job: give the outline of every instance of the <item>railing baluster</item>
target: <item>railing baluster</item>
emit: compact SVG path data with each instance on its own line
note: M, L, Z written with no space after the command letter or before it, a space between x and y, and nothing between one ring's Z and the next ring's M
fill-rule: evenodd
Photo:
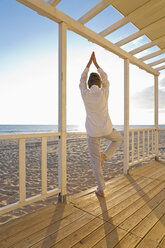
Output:
M154 151L153 138L154 134L154 130L152 128L152 156Z
M25 139L19 139L19 193L20 203L24 203L26 199L26 169L25 152Z
M143 130L143 161L145 158L145 130Z
M46 195L47 191L47 137L42 137L42 195Z
M134 162L134 131L132 131L132 165Z
M139 135L140 131L138 129L138 162L139 160L139 156L140 158L139 153L139 144L140 146L139 141Z
M147 131L148 143L148 159L149 157L149 128Z

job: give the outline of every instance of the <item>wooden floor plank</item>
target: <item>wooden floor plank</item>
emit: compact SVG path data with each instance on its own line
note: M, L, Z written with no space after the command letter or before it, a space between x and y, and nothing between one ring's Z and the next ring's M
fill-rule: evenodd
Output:
M54 232L59 231L59 230L75 221L76 221L81 217L82 217L86 214L85 212L80 210L81 209L76 209L76 212L75 210L73 214L71 211L70 215L65 215L64 213L64 218L62 218L62 215L57 218L56 211L55 214L51 216L51 218L46 215L45 216L42 222L38 223L39 222L35 223L35 220L31 219L32 223L33 223L33 227L31 227L31 226L18 232L17 235L13 235L9 237L8 237L0 242L1 246L8 247L17 243L17 246L19 243L21 247L22 244L26 245L26 239L31 240L31 244L33 241L33 239L37 239L38 235L39 232L40 234L47 233L48 228L50 233L51 232L52 228Z
M153 226L153 227L150 231L138 245L137 248L141 248L150 247L155 248L160 245L159 244L163 238L165 234L165 214L157 223L157 224Z
M133 180L130 184L131 178L132 177L128 176L127 175L126 180L119 189L117 188L112 191L111 188L107 188L105 192L105 197L107 201L107 206L109 200L111 205L112 200L116 199L116 200L120 198L120 197L125 198L123 197L128 197L136 191L136 185L140 184L144 185L150 182L150 183L154 180L150 179L140 178L133 182ZM93 194L93 198L89 199L92 200L88 202L89 198L82 199L85 201L81 201L78 203L75 205L90 212L91 210L93 213L93 204L96 208L100 206L99 202L95 195L96 194Z
M158 190L156 187L155 189L151 189L147 196L144 195L143 198L139 196L139 199L138 199L132 203L131 204L131 200L130 203L128 206L125 206L125 203L123 203L123 206L119 204L119 210L114 208L110 209L107 213L103 213L102 216L104 219L104 220L108 221L113 224L116 225L118 225L128 218L129 216L133 214L141 208L147 204L148 198L149 197L152 199L156 194L157 196ZM159 190L163 190L164 189L164 185L160 185L162 186L159 186Z
M162 197L164 200L165 194L165 190L162 190L161 192L154 197L148 202L135 212L132 214L131 212L131 215L118 226L122 228L125 230L129 231L135 227L138 223L150 213L162 202Z
M134 200L134 197L136 201L138 197L139 198L147 192L155 187L160 183L156 181L154 182L149 180L145 180L141 183L143 184L138 184L138 189L134 188L132 185L129 187L127 189L123 194L123 192L119 192L114 198L112 197L106 198L106 205L104 204L101 205L101 201L100 204L94 205L96 206L92 208L92 206L85 208L81 208L96 215L100 215L109 210L113 208L114 211L115 206L120 212L120 206L121 208L125 207L123 206L124 204L128 205L132 203L130 202ZM142 190L142 185L144 188L143 192ZM129 203L128 204L128 199L130 199ZM101 206L101 209L100 207Z
M129 181L127 177L127 175L123 175L118 178L120 179L113 180L113 179L110 181L112 182L107 185L108 186L108 190L105 190L105 194L109 197L109 192L114 193L116 192L125 186L129 185L130 182ZM146 176L150 175L150 176L157 172L155 169L155 164L154 166L150 165L148 169L148 167L149 166L145 165L142 171L141 167L140 167L135 170L130 171L130 175L136 180L141 177L146 175ZM92 195L94 194L88 194L83 196L82 193L80 198L77 198L73 197L73 200L71 197L70 200L71 202L76 204L77 206L81 205L83 208L82 201L85 207L87 205L93 204L93 200L96 198ZM159 167L157 166L157 170L161 170L163 166ZM94 189L93 190L94 192Z
M80 246L85 248L90 247L91 247L99 241L109 233L115 229L115 228L113 225L98 218L95 218L95 219L86 225L79 229L74 232L66 238L60 242L55 245L57 246L53 246L50 248L54 247L58 248L69 247L78 247Z
M21 218L16 219L5 224L0 227L0 241L14 235L19 232L27 229L33 227L38 224L40 227L40 223L43 223L45 220L45 216L47 216L46 222L47 221L48 221L54 217L56 220L57 221L63 218L64 218L72 213L77 211L78 210L74 208L73 205L69 204L65 205L66 204L60 204L56 205L52 205L47 207L45 207L39 210L34 213L28 214L24 216Z
M129 188L127 190L127 186L131 187L130 182L130 181L128 178L129 176L123 175L123 180L120 180L117 185L108 185L111 187L106 188L105 193L106 198L112 198L116 196L118 192L119 193L124 194ZM79 199L75 199L74 201L71 200L72 203L76 204L76 206L80 206L82 208L86 208L87 206L91 206L92 209L93 204L98 204L98 202L96 198L95 199L95 194L90 194L88 195L83 197ZM133 180L137 182L136 183L140 180L145 181L144 176L149 174L151 176L158 172L160 170L161 172L162 168L161 166L160 169L157 165L158 169L157 167L155 171L155 166L154 168L150 168L150 172L142 173L141 171L140 176L138 173L138 176L133 174L133 172L130 173L130 177L132 177Z
M43 247L47 248L54 244L54 243L58 242L63 239L82 226L86 225L89 222L93 219L95 217L87 213L85 215L81 216L77 220L73 222L68 225L64 226L61 229L62 222L60 221L50 225L48 227L41 230L29 236L25 239L22 240L13 246L10 246L14 248L31 247L35 247L35 248L39 247Z
M158 246L158 248L165 248L165 233L164 236L160 242Z
M117 227L118 228L116 228L111 232L107 235L95 245L94 244L93 248L104 248L102 247L108 248L110 247L111 248L115 247L120 241L125 235L126 237L127 232L126 231L122 229Z
M134 247L140 242L141 238L132 234L133 233L127 233L125 237L121 239L119 243L114 247L117 248L122 248L120 247L125 248L132 248Z
M152 212L148 215L136 226L131 230L131 233L139 237L143 238L152 228L159 220L160 219L165 215L165 200L159 204Z
M88 248L92 247L109 248L115 247L116 248L165 248L165 164L155 161L149 164L130 171L128 175L122 175L106 183L105 198L96 197L93 191L94 188L73 197L69 197L70 204L64 204L54 205L41 209L35 213L27 215L3 225L0 228L0 248L24 248L28 247L35 248L47 248L72 247L76 248L81 247Z

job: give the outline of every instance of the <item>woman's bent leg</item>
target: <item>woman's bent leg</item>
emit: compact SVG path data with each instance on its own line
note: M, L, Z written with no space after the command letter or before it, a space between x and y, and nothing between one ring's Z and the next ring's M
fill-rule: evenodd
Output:
M111 141L104 153L106 157L110 160L111 158L114 154L117 149L121 144L123 139L119 131L116 131L114 128L112 132L110 135L104 136L104 138L109 140Z

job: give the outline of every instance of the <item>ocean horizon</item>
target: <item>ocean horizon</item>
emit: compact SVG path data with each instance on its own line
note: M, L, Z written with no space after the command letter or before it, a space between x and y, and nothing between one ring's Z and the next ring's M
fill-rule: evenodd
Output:
M0 125L0 135L6 135L19 134L40 133L45 133L54 132L58 132L58 125ZM67 132L85 132L85 125L84 127L77 125L67 125ZM148 128L146 127L152 128L155 126L153 125L130 125L130 129L139 128ZM120 131L124 130L124 125L114 125L114 129L115 128ZM165 128L165 125L159 125L159 128Z

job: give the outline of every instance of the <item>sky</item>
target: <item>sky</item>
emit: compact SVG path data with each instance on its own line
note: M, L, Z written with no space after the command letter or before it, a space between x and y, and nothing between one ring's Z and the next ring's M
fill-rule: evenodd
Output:
M1 109L0 120L0 124L58 124L58 24L42 16L14 0L0 0L0 31L1 35L0 44L0 103ZM78 125L84 128L85 116L85 111L79 88L79 82L81 74L86 65L93 50L96 55L98 63L108 75L110 83L109 106L109 112L114 125L122 125L124 122L124 64L122 59L91 42L70 31L67 31L67 124L71 124ZM150 125L154 124L154 76L144 71L133 65L130 65L130 124L138 125L143 124ZM56 7L77 20L85 13L99 2L99 0L85 0L81 1L73 0L61 0L63 1ZM100 32L110 25L121 19L122 15L116 10L110 6L101 13L86 24L85 25L96 32ZM159 124L165 124L165 71L162 71L159 77ZM137 28L129 23L119 30L114 32L106 37L109 40L114 43L124 38L137 31ZM149 42L148 37L144 36L122 47L127 51ZM159 48L155 46L147 51L152 52L159 50ZM92 65L90 71L96 71L95 67ZM137 57L144 56L146 52L137 55ZM157 59L163 57L159 56Z

